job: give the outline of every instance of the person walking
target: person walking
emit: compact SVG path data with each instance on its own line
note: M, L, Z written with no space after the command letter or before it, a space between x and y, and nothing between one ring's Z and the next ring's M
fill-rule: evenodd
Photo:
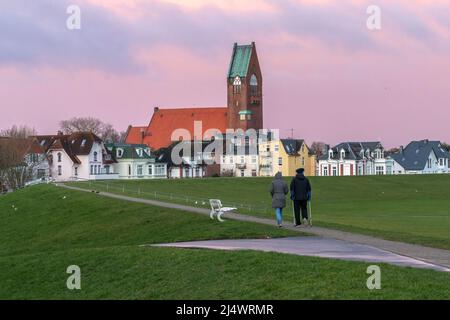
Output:
M275 210L277 223L278 227L282 227L282 210L286 205L286 195L288 194L289 190L287 183L283 180L281 172L277 172L274 179L271 184L269 189L272 199L272 206Z
M311 186L309 181L304 175L304 168L300 168L296 170L296 176L292 180L290 186L291 195L291 199L294 205L295 226L299 226L303 223L300 218L300 212L301 210L301 215L305 224L309 221L308 216L307 202L311 197Z

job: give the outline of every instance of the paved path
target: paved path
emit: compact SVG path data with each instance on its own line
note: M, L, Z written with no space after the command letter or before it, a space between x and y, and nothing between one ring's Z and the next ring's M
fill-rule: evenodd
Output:
M446 268L408 257L400 255L376 248L371 246L351 243L344 241L312 236L310 237L299 237L268 239L216 240L182 242L158 244L153 244L148 246L186 248L197 248L223 250L255 250L269 252L275 252L300 255L347 260L362 261L376 263L386 263L395 265L438 270L439 271L450 272L450 268Z
M394 241L386 240L370 236L319 227L306 227L296 228L291 225L286 225L285 228L289 230L311 234L325 238L330 238L358 244L368 245L376 248L419 260L435 265L450 268L450 251L448 250L427 247L419 245L405 243ZM99 192L99 195L122 200L152 205L180 210L202 214L209 216L210 210L206 209L148 199L137 198L105 192ZM263 218L235 213L227 213L222 217L234 220L245 221L269 225L273 225L276 223L271 219ZM91 192L91 190L69 186L62 184L57 185L69 189L87 192Z

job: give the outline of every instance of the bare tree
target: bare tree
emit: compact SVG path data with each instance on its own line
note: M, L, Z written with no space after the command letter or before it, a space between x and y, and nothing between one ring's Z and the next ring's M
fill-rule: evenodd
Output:
M95 134L105 141L112 142L119 142L121 137L121 136L118 132L111 124L105 123L98 119L91 117L75 117L70 119L60 121L60 130L65 134L70 134L81 131L84 132L91 132Z
M19 138L26 138L30 136L36 135L36 130L25 125L20 126L14 125L10 128L6 129L0 131L0 136L4 137Z
M440 144L443 145L441 146L449 152L450 152L450 145L444 142Z
M320 156L326 153L327 149L327 145L323 142L318 142L316 141L312 143L310 147L310 151L317 156Z
M28 144L30 143L28 139L14 138L0 138L0 185L7 186L11 189L17 189L23 187L28 180L30 180L33 174L33 168L34 164L25 159L24 150L26 150Z

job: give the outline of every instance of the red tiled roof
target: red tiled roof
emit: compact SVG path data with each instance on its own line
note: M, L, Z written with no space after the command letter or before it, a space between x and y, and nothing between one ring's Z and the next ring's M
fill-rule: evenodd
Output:
M126 143L145 143L153 149L158 149L169 146L172 142L171 137L175 129L187 129L190 133L191 137L189 139L201 140L204 137L194 137L194 121L202 121L202 136L208 129L216 129L225 134L227 126L227 107L210 107L206 108L190 108L168 109L157 109L156 107L148 127L134 127L130 127L126 138ZM145 128L145 134L142 142L141 129Z

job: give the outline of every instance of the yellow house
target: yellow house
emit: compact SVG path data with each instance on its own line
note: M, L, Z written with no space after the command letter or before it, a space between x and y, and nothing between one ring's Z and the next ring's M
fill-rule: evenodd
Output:
M311 153L309 148L303 139L278 139L259 144L260 166L260 176L272 176L278 171L282 172L283 176L295 176L297 168L305 168L305 176L314 176L316 172L316 156Z

